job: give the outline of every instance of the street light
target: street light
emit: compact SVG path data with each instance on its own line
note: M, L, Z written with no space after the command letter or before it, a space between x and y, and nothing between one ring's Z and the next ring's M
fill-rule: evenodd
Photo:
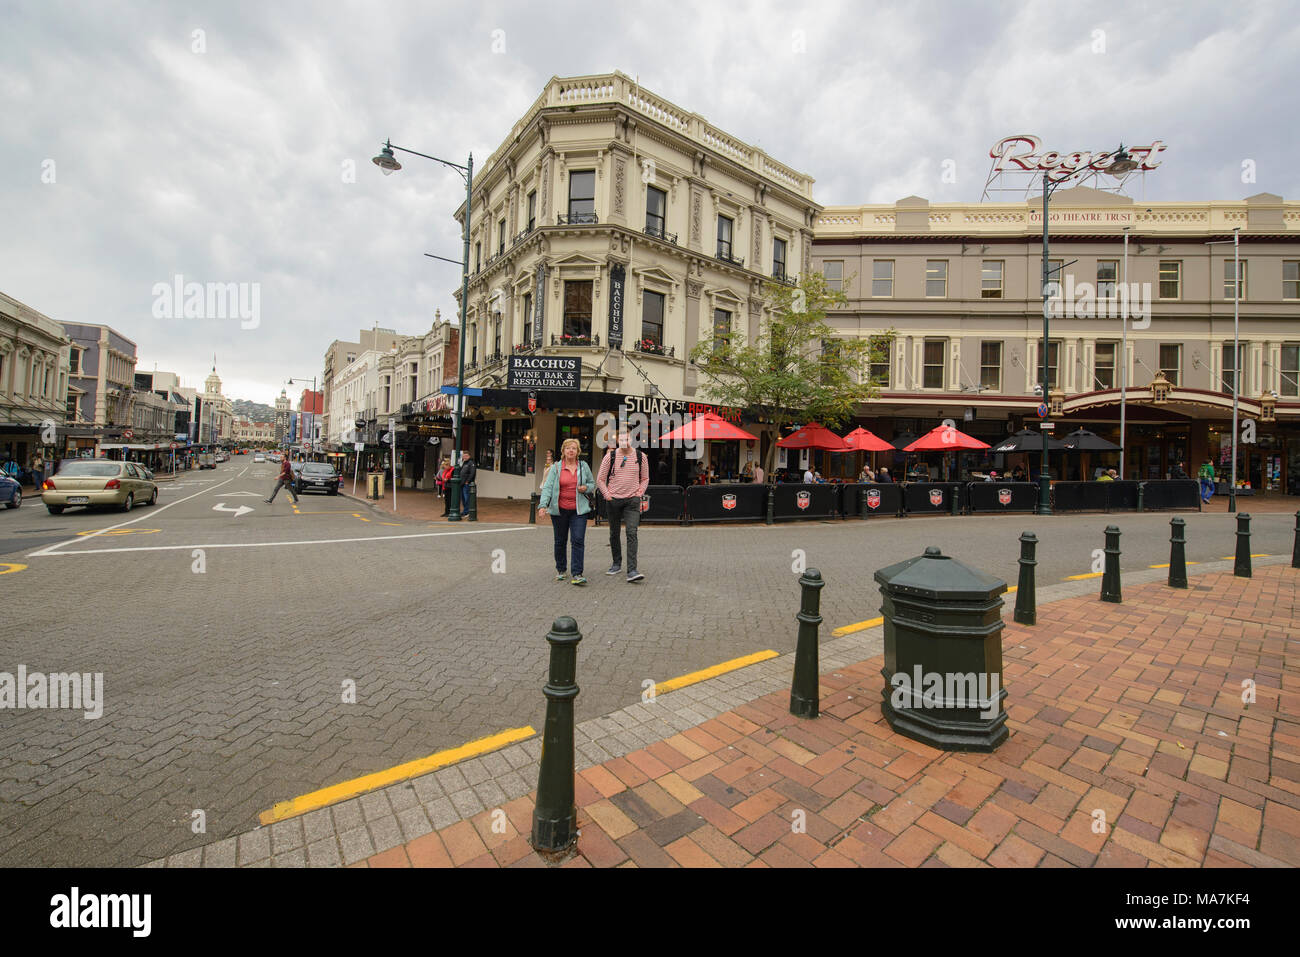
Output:
M1050 349L1049 326L1049 294L1050 290L1049 247L1049 199L1051 192L1083 170L1068 170L1054 178L1049 170L1042 173L1043 198L1042 283L1043 315L1042 366L1042 399L1045 406L1049 401L1049 355ZM1040 487L1037 513L1045 515L1051 514L1048 468L1049 436L1047 429L1043 429L1039 481ZM1105 171L1113 175L1124 175L1138 168L1138 163L1132 159L1121 143Z
M372 158L372 162L387 176L403 168L392 152L397 150L434 161L457 171L465 181L466 193L463 235L463 257L459 264L462 268L461 320L459 334L458 381L454 416L455 434L451 488L451 500L448 504L448 522L461 521L459 463L462 444L464 409L464 364L467 322L470 230L473 171L472 153L468 156L467 165L462 165L401 147L396 147L386 140L379 155ZM458 261L426 253L428 257L454 263Z
M311 416L311 437L308 443L309 451L315 451L316 437L314 429L316 416L314 409L316 402L316 375L311 378L312 386L311 390L313 411L309 413ZM286 379L286 384L304 384L308 380L304 377Z
M1233 417L1231 447L1231 479L1229 490L1228 513L1236 513L1238 410L1238 399L1240 388L1239 305L1242 279L1241 275L1239 253L1239 243L1240 227L1234 227L1234 235L1232 240L1209 241L1205 245L1217 245L1231 242L1234 246L1234 375L1232 384L1233 394Z

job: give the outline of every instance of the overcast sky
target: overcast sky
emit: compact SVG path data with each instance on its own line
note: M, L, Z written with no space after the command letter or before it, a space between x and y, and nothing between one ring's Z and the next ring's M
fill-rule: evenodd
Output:
M435 308L453 315L459 270L421 255L460 256L454 212L464 193L457 175L418 158L388 178L369 162L383 140L463 163L468 152L485 161L551 78L622 70L650 89L816 179L814 198L823 205L887 202L915 193L935 201L979 201L993 143L1011 133L1033 133L1061 152L1165 141L1164 164L1145 179L1148 200L1240 199L1263 190L1300 198L1294 92L1300 85L1300 20L1295 3L1050 3L992 2L577 3L313 2L127 3L0 0L0 290L59 321L107 323L136 342L141 369L177 371L187 385L200 387L215 354L227 395L270 403L289 378L319 376L327 343L376 324L412 334L428 331ZM259 294L257 322L169 315L153 289L180 276L187 282L242 283ZM955 162L956 183L941 181L947 159ZM1242 182L1246 160L1253 161L1255 182Z

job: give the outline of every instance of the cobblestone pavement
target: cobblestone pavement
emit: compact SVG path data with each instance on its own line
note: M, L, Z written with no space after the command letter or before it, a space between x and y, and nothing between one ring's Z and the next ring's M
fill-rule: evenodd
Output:
M165 486L159 505L126 514L71 512L51 517L36 503L0 517L7 543L0 562L28 567L0 576L0 671L104 673L104 717L54 710L0 711L0 865L136 865L248 831L274 803L506 729L541 724L547 653L544 636L555 616L572 614L586 634L579 655L579 719L596 719L639 700L644 679L660 681L757 651L793 648L798 592L792 568L800 558L824 573L823 610L827 630L878 615L874 570L932 545L1014 582L1020 528L1033 528L1040 536L1040 584L1088 571L1106 523L1124 527L1125 569L1167 560L1167 516L936 518L735 528L647 528L642 531L642 585L603 576L609 556L605 529L589 529L586 590L554 583L549 528L486 524L454 527L387 516L341 497L307 496L296 510L282 492L272 507L260 502L273 481L273 469L236 463ZM1207 562L1232 553L1232 517L1188 514L1189 560ZM1290 553L1290 516L1257 519L1254 551ZM347 681L356 682L356 704L342 703ZM204 811L206 832L193 834L194 811Z

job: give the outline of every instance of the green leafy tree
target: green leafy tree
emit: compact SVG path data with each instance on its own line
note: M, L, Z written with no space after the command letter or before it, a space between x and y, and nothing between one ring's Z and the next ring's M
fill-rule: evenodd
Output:
M748 341L740 331L715 329L713 338L697 344L689 355L705 377L703 394L717 404L751 409L781 428L793 422L818 422L832 429L853 418L859 405L879 395L879 384L870 377L870 365L888 362L889 346L895 334L892 329L866 337L838 335L826 319L830 310L844 307L848 300L842 291L829 288L822 273L809 273L795 287L767 282L764 292L770 314L754 341ZM773 442L763 463L766 474L771 476L777 451Z

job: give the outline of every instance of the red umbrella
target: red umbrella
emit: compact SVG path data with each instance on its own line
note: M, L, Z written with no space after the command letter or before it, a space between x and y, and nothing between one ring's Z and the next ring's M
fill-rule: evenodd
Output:
M894 445L880 438L869 431L859 427L842 438L848 448L860 451L894 451Z
M907 446L903 451L907 452L928 451L953 451L989 449L989 445L962 432L954 427L941 425Z
M757 440L757 437L735 426L713 413L705 412L695 417L677 429L660 437L659 442L687 440Z
M777 442L777 447L788 449L817 449L840 452L853 450L835 433L816 423L811 423Z

